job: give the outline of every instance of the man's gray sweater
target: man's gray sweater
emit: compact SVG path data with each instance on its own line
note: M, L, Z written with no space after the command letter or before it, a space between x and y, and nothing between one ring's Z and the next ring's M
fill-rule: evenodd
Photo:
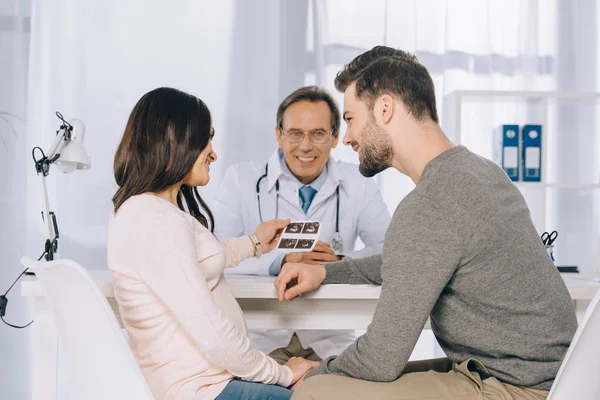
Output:
M398 206L386 235L382 254L362 259L351 259L326 265L325 284L344 283L381 285L382 289L373 319L366 332L341 354L327 359L308 375L335 374L372 381L393 381L400 376L428 317L437 340L451 361L460 362L472 358L479 360L497 380L515 385L549 390L577 327L575 312L567 288L548 255L533 224L524 198L500 167L459 145L435 157L425 168L420 181Z

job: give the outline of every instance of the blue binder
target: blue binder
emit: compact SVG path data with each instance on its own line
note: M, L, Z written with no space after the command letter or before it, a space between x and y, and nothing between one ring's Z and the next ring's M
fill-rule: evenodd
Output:
M542 173L542 125L524 125L522 129L522 180L528 182L540 182Z
M520 144L519 125L501 125L501 146L498 150L502 149L497 161L505 171L512 181L519 181L520 152L519 149Z

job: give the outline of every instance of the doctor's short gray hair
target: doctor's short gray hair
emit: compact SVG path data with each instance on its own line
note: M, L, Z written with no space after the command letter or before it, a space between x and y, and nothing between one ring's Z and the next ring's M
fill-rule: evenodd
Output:
M338 134L340 127L340 111L336 102L330 94L325 90L317 86L308 86L297 89L286 97L279 106L277 112L277 126L279 129L283 129L282 122L285 111L293 104L300 101L308 101L314 103L321 101L326 102L331 112L331 124L334 135Z

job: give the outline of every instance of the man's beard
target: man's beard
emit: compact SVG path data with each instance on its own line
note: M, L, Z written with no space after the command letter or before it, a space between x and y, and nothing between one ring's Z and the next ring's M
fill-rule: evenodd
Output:
M360 161L359 170L362 175L366 177L371 177L386 169L391 166L393 155L393 150L391 142L385 131L378 126L372 117L370 117L362 132L361 136L363 144L360 147Z

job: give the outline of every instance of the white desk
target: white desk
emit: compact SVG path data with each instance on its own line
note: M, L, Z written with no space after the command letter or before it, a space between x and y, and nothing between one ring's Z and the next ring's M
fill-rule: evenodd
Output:
M279 303L273 284L275 277L249 276L227 276L227 280L244 313L249 329L350 329L365 330L371 321L380 293L380 287L365 285L325 285L315 292L305 295L296 301ZM58 336L44 297L43 290L35 277L26 277L21 285L22 296L34 298L34 319L32 341L33 366L32 371L32 396L34 400L56 400L57 384ZM600 282L583 277L564 274L563 276L579 314L600 288ZM90 271L98 284L102 292L108 299L114 311L116 308L113 289L108 270Z

